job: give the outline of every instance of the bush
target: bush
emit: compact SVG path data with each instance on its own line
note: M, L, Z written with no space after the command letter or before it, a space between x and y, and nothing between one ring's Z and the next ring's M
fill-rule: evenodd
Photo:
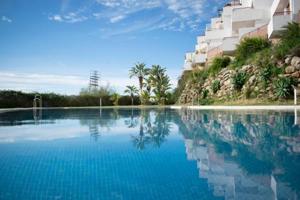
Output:
M243 87L246 82L247 78L247 76L245 72L238 72L233 76L232 80L233 86L234 84L234 89L238 91L240 91Z
M215 82L214 80L211 86L211 88L213 92L213 94L217 93L217 91L219 91L221 86L220 83L220 81L219 80L215 80Z
M209 74L208 74L207 70L199 70L197 71L193 71L192 76L192 82L195 84L200 84L200 85L204 84L205 80L207 79Z
M300 57L300 44L298 44L298 45L291 49L290 53L292 56L296 56Z
M300 38L300 27L298 23L292 22L291 24L290 22L280 34L281 40L274 48L274 56L278 59L283 59L286 55L290 54L294 51L297 51L293 48L296 48L298 45L297 52L299 52Z
M271 79L273 71L272 73L272 67L269 65L261 69L260 74L260 75L264 88L266 88L268 84Z
M200 105L210 105L214 103L213 99L207 99L209 98L205 99L200 99L199 102Z
M202 91L202 99L206 99L207 98L209 94L209 90L206 89Z
M174 97L175 101L179 101L178 100L184 89L188 81L191 80L192 74L192 72L190 71L184 71L180 78L179 79L177 83L177 86L174 92Z
M235 61L235 65L237 66L241 66L245 64L248 58L249 58L255 54L255 53L270 47L270 42L266 39L259 37L255 37L257 38L246 38L238 45L237 46Z
M210 67L209 68L209 74L214 76L218 74L222 69L227 67L230 64L231 60L230 58L226 56L227 57L218 57L214 58Z
M293 93L293 88L292 86L296 84L296 82L293 78L287 77L280 77L275 83L275 93L276 97L280 98L281 99L290 97Z

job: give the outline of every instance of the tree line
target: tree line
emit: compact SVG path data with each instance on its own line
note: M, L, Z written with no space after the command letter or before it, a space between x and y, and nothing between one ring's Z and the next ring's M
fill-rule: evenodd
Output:
M130 69L129 74L130 78L137 77L139 84L139 89L132 85L127 86L124 91L124 95L117 93L110 85L102 86L92 89L88 87L81 89L79 95L64 95L52 93L26 93L21 91L5 90L0 90L0 108L33 107L33 100L36 94L40 94L42 97L43 107L73 107L96 106L103 105L101 106L128 105L155 105L174 104L173 96L170 90L171 86L169 77L166 73L166 69L158 65L154 65L148 69L144 63L139 63Z

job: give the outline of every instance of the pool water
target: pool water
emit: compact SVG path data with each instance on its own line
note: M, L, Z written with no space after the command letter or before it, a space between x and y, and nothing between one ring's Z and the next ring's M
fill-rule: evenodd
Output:
M298 123L297 112L280 112L268 111L261 112L239 111L204 111L157 109L72 109L62 110L52 110L34 111L30 110L10 112L0 114L0 199L97 199L101 200L110 199L187 199L300 199L300 127Z

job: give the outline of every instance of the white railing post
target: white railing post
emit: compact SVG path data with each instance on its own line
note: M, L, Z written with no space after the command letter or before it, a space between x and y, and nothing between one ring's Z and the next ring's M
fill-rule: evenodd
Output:
M297 105L297 90L295 86L294 89L294 105Z

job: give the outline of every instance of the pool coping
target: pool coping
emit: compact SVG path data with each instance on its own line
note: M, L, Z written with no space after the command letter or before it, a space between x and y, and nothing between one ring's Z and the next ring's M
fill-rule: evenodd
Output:
M255 105L249 106L218 106L220 105L214 106L189 106L185 105L161 106L153 106L149 105L151 106L108 106L98 107L100 106L92 107L49 107L37 108L40 109L46 110L57 109L66 109L64 110L71 109L113 109L111 108L119 109L117 108L125 109L132 108L137 109L158 108L168 108L177 110L181 109L200 110L277 110L282 111L287 110L291 111L292 110L300 110L300 105L261 105L253 106ZM32 109L34 108L31 107L27 108L0 108L0 113L11 112L15 111L19 111L34 110Z
M35 108L37 109L47 110L60 109L64 110L73 109L131 109L143 109L160 108L171 108L171 106L154 106L151 105L147 106L104 106L100 107L98 106L80 107L49 107ZM0 113L10 112L19 111L24 111L31 110L35 109L33 107L29 107L27 108L0 108Z
M300 110L300 105L270 105L244 106L182 106L178 105L180 106L171 106L171 109L181 109L200 110L278 110L282 111L287 110Z

